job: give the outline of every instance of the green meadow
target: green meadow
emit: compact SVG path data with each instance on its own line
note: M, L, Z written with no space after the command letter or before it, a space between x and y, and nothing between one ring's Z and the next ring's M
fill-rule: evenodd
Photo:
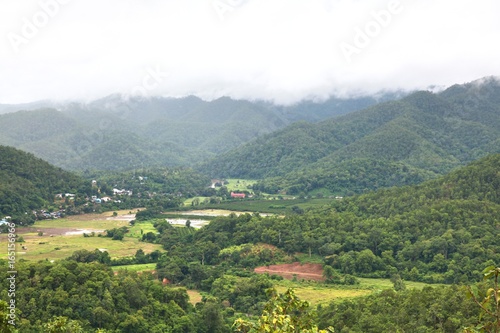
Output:
M257 180L247 179L243 179L229 178L231 179L226 179L227 183L226 182L224 186L226 186L229 192L234 191L247 191L250 193L254 193L252 188L248 188L257 182Z
M284 292L289 288L293 288L297 296L301 299L310 302L312 306L328 304L332 301L364 296L384 290L393 288L393 283L388 279L376 278L356 278L360 281L359 285L350 286L327 284L321 282L307 281L299 281L283 280L275 282L275 288L280 292ZM426 286L441 286L437 284L432 285L420 282L404 281L407 289L421 289Z
M118 212L118 216L113 217L111 212L100 214L86 214L59 219L38 221L32 226L25 228L17 228L17 235L25 241L17 242L17 259L34 260L56 260L70 257L74 251L85 249L91 251L97 249L106 250L112 258L116 258L134 256L138 249L142 249L146 253L161 249L161 245L141 242L142 233L156 232L151 222L136 223L121 241L98 235L103 234L106 229L118 228L124 226L130 226L129 221L135 217L127 211ZM83 232L90 236L93 232L93 237L84 237Z

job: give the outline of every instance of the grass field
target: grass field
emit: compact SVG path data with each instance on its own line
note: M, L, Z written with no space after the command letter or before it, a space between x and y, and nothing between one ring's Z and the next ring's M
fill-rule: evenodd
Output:
M334 199L324 198L319 199L305 199L283 200L269 200L265 199L259 200L240 200L228 202L223 202L220 204L214 204L203 206L207 209L223 209L236 211L240 211L282 214L288 211L290 211L293 206L298 206L299 208L306 209L312 207L318 208L330 205Z
M147 222L137 222L130 228L128 233L125 234L125 237L131 237L141 239L143 234L147 234L148 232L152 232L156 234L158 231L154 228L153 223L149 222L145 221Z
M89 229L102 230L125 226L129 226L129 221L123 220L107 220L100 215L88 214L83 215L73 216L66 218L50 220L37 221L32 227L37 229L58 228L66 228ZM95 216L91 219L87 219L88 215Z
M138 264L128 265L116 266L112 266L113 271L125 270L130 271L136 272L151 271L156 269L156 263L150 263L146 264Z
M97 237L97 235L105 230L129 225L129 221L135 217L127 211L120 211L116 217L112 216L112 212L100 214L88 214L73 216L61 219L38 221L33 225L27 228L18 228L17 234L25 240L21 243L17 243L17 258L29 260L56 260L70 257L74 251L85 249L91 251L98 249L104 249L114 258L134 256L138 249L142 249L146 253L161 249L161 245L139 242L141 228L144 232L155 231L151 223L139 223L131 229L130 233L120 241L105 237ZM95 237L84 237L83 232L88 234L95 232Z
M325 198L317 198L299 199L294 196L288 195L262 194L266 198L256 200L248 199L225 202L218 204L202 204L207 197L197 197L202 205L196 207L203 209L218 209L236 211L282 214L291 210L292 206L297 206L303 209L312 208L310 207L318 208L324 206L329 206L335 199L327 197L333 195L329 192L324 190L318 190L311 194L315 196L321 193ZM254 193L250 187L258 181L251 179L244 179L230 178L225 185L229 192L234 191L247 191L250 193ZM191 204L195 198L190 198L185 200L183 210L187 210L191 208Z
M186 199L183 203L185 207L191 207L192 202L197 198L199 201L199 203L203 203L206 200L211 198L209 197L198 196L196 197Z
M369 289L339 289L335 287L319 283L296 283L284 280L277 283L275 286L278 292L283 293L289 288L293 288L297 296L302 300L308 301L313 306L320 304L327 304L334 300L350 298L368 295L373 291Z
M327 304L332 301L368 295L386 289L393 289L393 283L388 279L357 278L361 284L353 286L331 285L310 281L298 282L287 280L283 280L276 282L275 287L280 293L284 292L289 288L293 288L297 296L301 299L310 302L313 307L319 304ZM440 286L438 285L431 285L419 282L404 281L407 288L410 289L421 289L426 286Z
M227 188L229 192L234 191L247 191L250 193L254 193L252 189L248 187L251 186L257 182L257 180L245 179L234 179L230 178L232 179L226 179L227 183L224 184Z
M322 256L316 254L312 254L312 255L310 258L308 254L304 253L297 253L293 256L302 264L307 263L324 264L324 260Z
M189 300L192 305L196 305L198 303L202 302L202 295L199 291L195 290L187 290L187 293L189 297Z
M360 281L360 285L369 287L369 288L377 291L381 291L381 290L393 288L393 283L389 279L375 278L356 278ZM442 286L442 284L429 284L421 282L403 281L407 289L421 289L426 286Z
M23 244L28 250L23 250L18 244L18 259L35 260L54 260L63 259L71 256L74 251L85 249L91 251L98 249L104 249L114 258L134 256L138 249L142 249L146 253L161 249L161 245L139 242L138 238L126 237L121 241L105 237L83 237L83 235L66 236L60 235L58 236L44 236L24 237L25 241Z
M231 214L241 215L239 214L253 213L250 211L245 211L231 210L219 208L206 208L204 206L196 210L190 209L192 210L178 211L172 211L161 215L167 218L178 218L197 219L212 220L219 216L228 216Z
M202 211L196 211L197 213L190 214L190 212L196 212L194 211L186 211L182 213L176 212L178 213L163 213L162 216L166 218L170 218L175 219L175 218L190 219L200 219L207 220L209 221L214 219L218 216L222 215L224 214L216 215L215 215L208 210L207 209L207 213L202 213ZM211 215L202 215L204 214L213 214Z

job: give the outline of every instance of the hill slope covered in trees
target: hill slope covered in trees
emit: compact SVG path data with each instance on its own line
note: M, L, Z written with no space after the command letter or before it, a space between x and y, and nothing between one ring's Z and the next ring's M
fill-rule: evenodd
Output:
M43 208L47 204L53 202L55 194L60 193L90 193L90 182L86 182L80 177L56 167L30 154L11 147L4 146L0 146L0 214L21 218L27 212L28 216L32 216L31 210Z
M500 248L496 236L500 227L498 219L500 215L500 154L494 154L453 172L445 176L416 185L398 188L387 189L342 200L332 200L332 204L319 209L312 209L283 217L236 216L217 219L194 235L192 244L182 247L188 240L176 239L171 235L162 235L161 243L180 258L199 253L204 249L203 260L211 260L215 263L220 259L217 252L225 248L249 243L253 244L264 243L272 245L290 254L298 252L321 255L326 263L342 273L368 277L389 277L398 272L404 279L434 283L457 283L475 280L486 266L498 264L500 260ZM212 247L206 251L208 243Z
M302 120L314 122L364 108L378 101L397 98L397 94L385 94L377 98L363 97L348 99L331 98L322 102L304 101L292 106L280 106L268 103L236 100L225 97L210 101L205 101L193 96L182 98L130 98L114 95L88 103L46 103L46 109L31 110L30 104L18 106L26 111L0 114L0 144L8 145L31 152L55 165L72 170L128 170L142 167L165 166L187 166L228 150L264 134L273 132L296 121ZM0 112L16 110L12 105L4 107L0 106ZM44 103L34 103L32 107L41 107Z
M331 205L285 216L262 217L258 214L231 215L217 218L199 230L174 227L162 218L154 221L159 233L155 237L167 252L159 256L156 271L158 279L166 278L174 283L203 290L207 296L194 307L189 304L186 290L162 285L154 275L120 271L117 276L104 264L110 260L107 252L80 251L67 260L55 262L19 262L16 292L16 305L20 310L19 328L24 331L49 331L48 326L73 327L72 331L97 332L103 329L120 332L178 331L187 332L229 332L235 316L243 318L260 313L268 297L264 291L273 285L273 278L251 274L251 268L276 262L300 252L319 254L332 273L329 283L338 283L342 274L377 277L399 274L406 280L447 283L469 283L478 279L483 267L500 262L500 249L496 237L499 228L500 204L500 154L489 156L434 180L415 186L387 189L342 200L332 200ZM466 325L474 325L480 310L467 295L464 286L435 286L419 290L374 292L371 296L347 300L336 300L329 305L321 305L310 313L320 328L332 325L336 331L349 332L413 331L432 332L456 332ZM7 311L4 291L0 305L0 314Z
M297 123L277 132L263 136L245 145L221 155L212 161L201 166L200 169L215 176L228 177L268 179L255 187L271 193L282 189L292 194L325 188L334 193L349 194L386 187L418 183L448 172L455 167L463 165L488 154L500 151L500 82L490 77L479 82L453 86L440 93L416 92L400 100L387 102L337 118L332 118L316 124Z

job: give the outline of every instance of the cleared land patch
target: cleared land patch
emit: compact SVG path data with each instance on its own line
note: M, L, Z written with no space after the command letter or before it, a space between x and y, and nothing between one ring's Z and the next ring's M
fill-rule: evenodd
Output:
M257 180L245 179L234 179L230 178L232 179L227 179L227 183L224 185L227 187L228 191L247 191L250 193L254 193L253 189L249 188L257 182Z
M299 283L293 284L288 281L284 281L282 282L278 282L275 286L276 290L281 293L285 292L289 288L293 288L297 296L302 300L308 301L314 306L321 304L327 304L334 300L366 296L374 291L367 289L339 289L335 286L331 286L322 284L310 285L303 285Z
M261 274L267 273L271 275L275 274L281 276L286 279L293 279L294 277L299 280L324 281L322 264L306 263L302 264L298 262L295 263L264 266L258 267L254 269L255 272Z
M153 272L156 268L156 263L149 263L147 264L136 264L128 265L116 266L112 266L113 271L118 272L116 271L124 270L136 272Z
M16 233L25 240L17 244L18 258L29 260L55 260L67 258L72 255L74 251L85 249L91 251L98 249L106 249L112 258L129 257L134 256L138 249L142 249L146 253L161 249L161 245L142 242L138 240L142 227L143 231L151 231L152 225L145 223L140 223L132 230L132 234L120 241L105 237L96 237L100 233L105 233L103 230L129 226L130 215L128 210L119 212L117 218L109 219L113 213L109 212L102 214L88 214L73 216L61 219L37 221L33 226L22 228L17 228ZM92 232L96 233L94 237L84 237L83 233L91 234ZM2 234L0 239L7 236Z
M202 297L203 297L199 291L195 290L189 290L188 288L187 293L189 297L189 300L192 305L196 305L198 303L202 302Z

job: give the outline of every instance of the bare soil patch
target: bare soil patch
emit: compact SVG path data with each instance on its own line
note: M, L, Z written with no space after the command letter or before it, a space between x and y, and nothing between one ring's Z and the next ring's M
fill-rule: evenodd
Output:
M84 232L89 234L93 232L98 233L103 233L105 230L90 229L68 228L63 227L53 228L48 228L24 227L22 228L18 228L18 234L23 236L24 238L29 237L27 238L34 237L41 237L39 236L35 236L34 234L39 232L43 232L43 236L58 236L79 235L83 235ZM33 235L25 235L27 234L33 234Z
M244 214L252 214L252 212L246 211L234 211L222 209L206 209L202 210L179 211L169 212L170 213L175 214L186 215L209 216L216 216L214 217L223 216L228 216L231 214L235 214L238 216ZM259 213L260 216L264 217L268 216L272 216L274 214L263 213Z
M309 263L301 264L298 262L290 264L285 264L265 266L255 268L254 271L259 274L269 273L270 275L275 274L281 276L286 279L293 279L295 275L295 277L300 280L302 279L307 280L324 281L323 273L323 269L321 264L317 264Z
M126 214L122 215L115 216L109 217L107 217L106 220L117 220L121 221L125 220L126 221L130 221L135 219L135 214Z
M52 235L53 236L58 236L65 235L73 233L77 233L82 229L70 228L66 228L62 227L58 228L46 228L26 227L21 227L23 228L18 228L18 234L22 235L26 234L42 232L44 236ZM25 238L28 236L24 236Z

